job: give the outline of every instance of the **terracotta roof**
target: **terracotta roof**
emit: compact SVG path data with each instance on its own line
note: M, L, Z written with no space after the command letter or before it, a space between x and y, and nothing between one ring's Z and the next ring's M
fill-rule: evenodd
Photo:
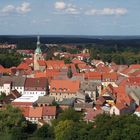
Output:
M43 116L56 116L56 106L43 106Z
M115 72L111 72L113 73L103 73L102 75L102 79L104 79L117 80L118 78L118 74Z
M85 74L85 78L90 79L96 79L94 80L98 79L96 80L101 80L101 73L97 72L88 72L86 73Z
M30 107L29 112L29 117L32 118L41 118L42 117L42 113L43 109L42 107Z
M129 76L134 77L140 77L140 70L138 70L134 72L129 74Z
M44 89L45 88L46 90L47 83L47 79L45 78L27 78L25 82L25 88L27 89L32 88L33 91L34 89L37 90L36 88L43 88Z
M128 105L127 107L124 102L122 103L123 102L118 102L113 106L116 106L119 110L128 109Z
M134 72L138 70L140 70L140 64L134 64L132 65L131 65L126 69L121 72L121 73L126 74L126 75Z
M21 110L24 117L29 117L29 113L30 107L20 107L19 109Z
M42 78L40 77L49 78L53 78L58 75L59 75L60 72L57 70L52 69L48 69L44 72L35 72L35 73L34 77L37 78Z
M129 85L140 85L140 77L129 77L126 84Z
M117 97L117 102L121 102L125 103L130 104L130 103L132 100L132 98L128 95L127 95L126 91L125 86L118 86L120 87L114 88L114 89L116 93Z
M86 63L78 59L73 59L72 62L74 64L86 64Z
M44 60L38 60L39 65L42 66L46 66L46 61Z
M80 86L80 81L76 80L51 80L50 87L50 92L63 92L74 93L78 91Z
M33 59L31 58L27 58L23 60L23 62L29 65L32 63L33 63Z
M103 110L99 109L100 110L91 109L89 111L88 109L87 115L86 113L85 120L93 121L91 120L95 119L96 116L100 114L103 114Z
M4 68L1 64L0 66L0 72L3 72L4 70Z
M105 73L109 73L113 70L111 68L107 66L102 66L101 64L101 68L99 65L96 69L96 71L99 72Z
M17 65L17 69L21 70L25 70L29 69L29 67L27 63L22 62L18 67Z
M47 62L46 60L47 68L48 69L60 69L66 67L66 65L65 65L63 60L48 60Z

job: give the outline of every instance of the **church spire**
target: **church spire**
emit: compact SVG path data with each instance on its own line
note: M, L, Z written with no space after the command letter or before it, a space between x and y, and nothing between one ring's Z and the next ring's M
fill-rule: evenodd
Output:
M37 48L40 44L40 36L38 34L37 39Z
M42 53L40 47L40 36L37 36L37 47L35 51L35 53L40 54Z

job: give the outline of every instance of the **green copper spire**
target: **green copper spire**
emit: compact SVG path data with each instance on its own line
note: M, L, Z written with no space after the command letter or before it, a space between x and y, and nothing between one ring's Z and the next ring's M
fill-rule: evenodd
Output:
M35 53L39 54L43 53L42 52L40 48L40 36L37 36L37 49L36 47Z

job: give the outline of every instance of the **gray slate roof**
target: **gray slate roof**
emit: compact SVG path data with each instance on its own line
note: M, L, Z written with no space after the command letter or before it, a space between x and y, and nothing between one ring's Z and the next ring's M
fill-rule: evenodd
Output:
M2 76L0 79L0 86L3 86L3 84L8 82L12 83L12 86L18 87L16 86L23 87L24 86L26 78L25 77L15 76Z
M55 100L55 98L54 97L46 96L40 96L37 101L37 103L44 104L42 103L46 104L44 103L52 104Z

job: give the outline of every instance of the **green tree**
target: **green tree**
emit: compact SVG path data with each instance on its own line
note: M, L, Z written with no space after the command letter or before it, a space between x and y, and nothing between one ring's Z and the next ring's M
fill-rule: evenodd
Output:
M72 78L73 74L72 71L71 66L69 66L67 74L68 78Z
M71 120L66 120L64 121L60 121L57 126L56 126L54 130L55 136L55 140L72 140L73 135L74 131L73 132L74 122Z
M73 108L70 108L65 110L59 115L57 120L60 121L71 120L75 122L79 122L77 121L81 120L81 113L76 112Z
M43 140L46 139L44 140L49 140L54 139L54 136L52 127L50 127L50 126L46 124L44 125L35 132L35 137L40 138L41 139L42 137L42 140Z

